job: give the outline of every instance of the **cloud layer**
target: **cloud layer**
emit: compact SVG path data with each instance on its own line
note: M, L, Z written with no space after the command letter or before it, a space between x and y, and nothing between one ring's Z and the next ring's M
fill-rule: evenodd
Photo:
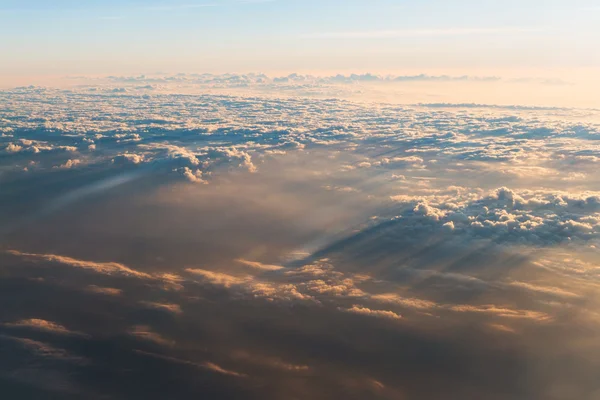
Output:
M335 99L176 94L160 92L148 78L112 78L112 86L63 90L30 87L0 92L0 221L0 342L0 388L13 398L68 398L363 399L596 399L598 392L600 274L598 251L600 244L600 126L584 118L590 110L459 104L399 105L358 103ZM248 80L284 85L312 80L295 74L275 81L253 74ZM225 76L173 77L172 81L198 79L229 86ZM358 76L327 78L345 83L393 78ZM399 80L472 80L464 77L394 77ZM240 76L229 76L234 85L246 82Z

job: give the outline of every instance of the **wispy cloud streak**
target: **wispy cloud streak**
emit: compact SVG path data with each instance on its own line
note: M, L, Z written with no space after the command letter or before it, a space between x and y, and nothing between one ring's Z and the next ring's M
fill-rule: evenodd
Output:
M497 27L493 28L455 28L433 29L414 29L392 30L360 31L328 32L312 33L300 35L302 38L311 39L374 39L397 38L429 37L446 36L492 35L518 33L528 33L539 32L543 29L538 28L524 27Z

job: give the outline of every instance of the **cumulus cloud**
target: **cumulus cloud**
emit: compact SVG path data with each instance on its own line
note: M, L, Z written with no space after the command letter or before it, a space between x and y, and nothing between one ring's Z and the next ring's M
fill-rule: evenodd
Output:
M270 281L263 281L252 276L248 275L240 277L227 274L200 269L186 269L187 272L201 277L207 282L211 284L233 290L238 293L251 297L260 298L272 301L276 300L279 301L315 301L311 295L301 293L295 285ZM261 271L270 271L263 269Z
M271 357L265 356L258 354L252 354L242 350L238 350L233 353L232 357L233 359L247 361L253 364L263 366L267 366L275 369L296 372L301 372L310 370L310 367L306 365L301 365L287 362L275 357Z
M189 149L184 147L171 144L154 143L152 144L142 144L137 147L143 150L150 150L159 151L165 153L168 157L172 159L181 161L185 163L189 166L196 166L200 165L200 161L195 153Z
M15 153L19 152L24 148L21 146L17 145L13 143L9 143L6 147L5 150L6 152L11 153Z
M122 264L111 262L97 262L80 260L70 257L51 254L43 254L25 253L13 250L7 252L12 255L35 261L44 261L62 264L67 266L89 270L97 273L109 275L115 274L139 278L151 278L151 275L132 269Z
M247 376L238 372L226 369L214 363L210 362L207 362L203 364L204 367L212 371L216 372L220 374L237 377L243 377Z
M157 344L163 346L171 346L175 344L175 342L171 340L165 338L159 334L153 331L149 326L141 325L135 325L128 330L129 334L137 338Z
M198 169L199 170L194 171L188 167L184 167L183 172L183 176L189 181L193 183L203 183L203 184L207 183L206 181L202 179L203 173L202 171Z
M525 282L520 282L516 281L510 283L510 285L519 288L535 292L566 298L577 298L581 297L577 294L557 287L542 286L531 283Z
M146 301L142 301L140 304L145 307L152 309L161 310L169 312L175 314L181 314L182 312L181 308L178 304L174 304L154 302Z
M207 282L218 285L228 288L234 285L240 285L250 281L253 278L249 276L243 277L238 277L223 273L215 272L202 269L198 269L188 268L186 272L199 276L206 280Z
M69 159L63 164L58 167L58 168L63 169L70 169L80 164L81 164L81 160L75 159Z
M378 301L385 303L399 304L404 307L413 308L419 310L429 310L437 307L438 305L434 302L426 300L421 299L409 298L405 298L398 295L394 293L386 293L372 296L372 299Z
M461 232L480 237L502 237L503 241L527 242L539 245L550 245L574 239L586 241L598 239L600 231L600 227L595 217L598 210L599 195L584 193L580 194L548 191L516 191L503 187L492 191L489 195L480 195L476 192L452 194L443 193L425 196L408 196L404 195L392 196L391 199L401 203L415 204L412 212L405 213L405 217L411 218L422 217L421 222L429 222L439 224L450 231Z
M241 259L237 259L236 261L241 264L253 269L256 269L266 271L275 271L284 269L284 267L277 265L271 265L258 262Z
M125 153L123 154L117 155L117 156L113 158L112 162L117 165L130 164L139 164L143 162L144 160L144 155L142 154L129 153Z
M230 158L236 158L241 160L241 165L246 168L249 172L253 173L257 171L257 167L253 164L252 159L249 153L235 148L225 148L220 150L223 153Z
M90 285L85 289L93 293L112 296L117 296L121 295L123 291L121 289L105 287L101 287L94 285Z
M548 321L551 317L544 313L535 311L525 310L517 310L491 305L480 306L466 305L458 305L450 307L450 310L462 313L478 313L487 314L510 319L529 319L537 321Z
M89 364L89 361L83 357L77 356L72 354L66 350L47 343L27 338L23 338L4 335L0 335L0 340L9 341L16 343L20 345L35 355L42 358L56 360L81 365Z

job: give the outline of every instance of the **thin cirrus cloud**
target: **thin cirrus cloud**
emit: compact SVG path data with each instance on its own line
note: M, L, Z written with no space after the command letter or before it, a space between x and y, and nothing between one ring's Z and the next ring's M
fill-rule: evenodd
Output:
M447 28L439 29L435 28L429 29L411 29L389 30L357 31L325 32L310 33L301 35L301 38L310 39L374 39L397 38L429 37L442 36L459 36L482 35L512 34L515 33L529 33L540 32L542 28L520 27L496 27L494 28Z
M158 3L141 6L123 4L116 7L107 7L100 10L93 7L68 8L58 9L53 7L52 12L68 12L68 13L104 11L108 10L117 11L154 12L189 11L231 5L237 5L267 3L273 2L277 0L242 0L233 2L223 2L219 3L215 2L207 3ZM8 7L4 8L0 8L0 14L42 13L43 12L48 12L48 9L41 7L23 7L13 8ZM99 16L98 19L107 20L112 20L123 19L124 17L120 15L109 15L105 16Z
M165 11L184 10L188 10L204 8L209 7L215 7L219 5L214 3L209 3L205 4L182 4L164 5L160 5L150 6L143 8L143 10L152 11Z

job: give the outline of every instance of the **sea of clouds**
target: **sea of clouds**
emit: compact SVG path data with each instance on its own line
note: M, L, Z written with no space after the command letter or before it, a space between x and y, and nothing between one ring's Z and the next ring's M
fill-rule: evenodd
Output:
M177 76L155 82L146 77L106 79L113 84L62 89L27 87L0 91L0 355L0 386L15 398L163 399L167 398L264 399L599 399L600 354L600 127L597 110L470 104L395 104L354 102L331 96L307 98L304 91L337 81L490 80L499 78L340 76L320 79L293 74L277 81L263 76ZM280 99L272 96L176 93L178 82L192 79L224 86L290 84L290 95Z

